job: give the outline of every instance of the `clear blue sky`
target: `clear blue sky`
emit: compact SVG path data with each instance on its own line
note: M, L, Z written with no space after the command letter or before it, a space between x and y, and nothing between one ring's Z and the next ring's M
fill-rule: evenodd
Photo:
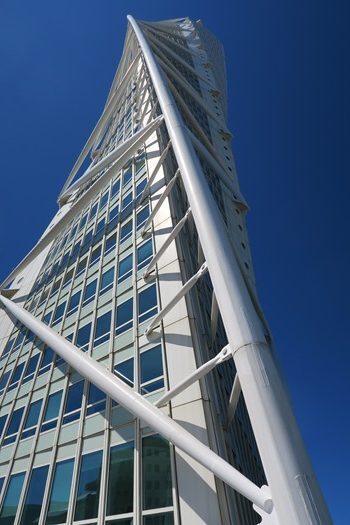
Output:
M188 15L195 19L200 18L223 42L226 52L230 100L229 124L234 136L233 145L242 191L250 205L249 229L260 297L270 324L304 437L335 522L346 525L350 523L349 495L350 439L349 406L349 267L348 233L350 88L348 23L349 9L339 1L271 0L182 1L81 0L53 2L45 0L2 0L0 7L0 128L1 170L0 242L1 248L0 277L4 278L33 245L54 213L57 195L101 111L122 50L128 12L141 19L163 19Z

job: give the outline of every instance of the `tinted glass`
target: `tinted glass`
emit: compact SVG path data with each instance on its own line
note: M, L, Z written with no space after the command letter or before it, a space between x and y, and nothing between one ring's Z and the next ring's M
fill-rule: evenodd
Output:
M121 514L133 511L133 479L134 451L133 442L124 444L113 447L110 452L110 461L107 498L107 515Z
M116 365L115 368L115 372L117 376L130 386L133 386L134 380L134 361L133 359L129 359L125 361Z
M132 254L131 254L126 257L120 261L119 266L119 282L124 277L130 276L129 275L133 265L133 258Z
M70 311L76 308L79 304L81 293L81 291L78 291L72 295L69 302L68 311Z
M31 357L25 372L25 376L27 376L31 374L36 370L40 355L39 353Z
M0 515L0 525L13 525L16 513L25 475L24 473L14 474L16 475L11 476L8 488L6 494L4 502Z
M95 335L95 340L105 334L109 334L110 332L111 316L111 311L109 311L97 318L96 324Z
M95 278L95 280L88 284L86 287L84 295L84 301L85 301L91 298L95 295L96 289L97 280Z
M64 302L57 306L53 320L53 322L54 322L62 317L65 309L66 302Z
M49 420L57 417L59 413L61 401L62 394L62 390L50 395L48 401L45 413L44 421L48 421Z
M168 513L164 514L159 514L151 516L145 516L143 519L143 525L173 525L174 523L173 517L173 513Z
M120 241L121 242L125 240L131 235L132 231L132 221L130 221L121 228Z
M141 381L141 383L147 382L156 377L163 376L162 356L161 347L160 345L150 350L140 354Z
M112 250L112 248L114 248L116 244L116 237L117 236L113 235L108 238L107 237L105 249L106 252Z
M33 469L31 478L25 501L24 506L22 517L20 525L37 525L41 510L46 481L48 470L48 466L44 466L39 468Z
M78 347L82 347L89 343L91 328L91 323L87 323L89 324L82 326L84 327L79 328L77 337L76 344Z
M42 399L38 400L38 401L31 403L26 419L24 427L24 429L26 429L33 426L37 424L39 417L42 403Z
M66 521L71 484L73 473L74 459L70 459L59 463L56 466L50 498L48 512L45 523L47 525L52 525L64 523Z
M139 212L137 213L136 220L136 226L138 230L145 222L149 216L149 207L147 206Z
M11 378L10 384L12 384L19 380L22 374L22 373L24 366L25 363L22 363L16 367L13 374Z
M6 371L1 378L0 383L0 390L3 390L7 384L11 371Z
M126 327L121 326L130 321L130 327L132 326L133 310L133 300L131 297L130 299L121 304L117 307L116 322L116 333L117 335L123 331L129 328L129 323Z
M10 423L9 427L8 427L6 435L10 435L16 432L17 432L21 422L23 413L24 411L24 407L21 407L13 412Z
M98 451L90 454L84 455L82 458L79 479L75 515L74 520L80 520L97 517L100 488L101 471L102 455L102 451Z
M141 323L156 313L157 309L157 299L156 286L152 285L141 292L138 297L139 303L139 320Z
M137 257L138 269L142 268L149 261L153 254L152 241L153 240L149 240L138 248L137 251Z
M7 415L4 415L0 417L0 437L2 436L5 425L7 419Z
M78 409L81 408L84 385L84 381L80 381L69 386L66 403L65 410L65 414Z
M150 436L143 439L142 458L143 496L143 508L148 509L168 506L172 505L172 493L171 470L169 446L165 440L158 436Z
M103 289L107 287L109 285L113 283L114 275L114 268L111 268L102 274L101 283L101 289Z

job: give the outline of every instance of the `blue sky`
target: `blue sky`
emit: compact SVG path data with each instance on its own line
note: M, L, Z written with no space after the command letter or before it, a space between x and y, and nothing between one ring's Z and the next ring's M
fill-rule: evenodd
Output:
M225 46L230 98L229 124L234 136L233 145L242 192L251 207L248 223L260 298L271 327L305 441L336 524L350 524L348 468L350 435L348 379L350 364L347 328L349 322L348 177L349 127L350 118L348 58L349 54L348 25L349 11L341 2L274 0L178 1L174 4L146 1L79 0L62 2L2 0L0 7L0 116L1 179L0 236L1 247L0 276L2 280L33 245L54 213L56 197L101 111L122 50L128 12L141 19L163 19L187 15L202 20L221 40Z

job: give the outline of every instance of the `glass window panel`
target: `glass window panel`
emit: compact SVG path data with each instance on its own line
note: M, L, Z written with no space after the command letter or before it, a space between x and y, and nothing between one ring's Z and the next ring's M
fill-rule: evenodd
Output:
M59 391L54 393L49 396L48 401L45 412L44 421L47 421L57 417L59 413L62 395L62 390Z
M89 390L88 400L88 404L93 404L102 400L106 400L106 394L94 385L95 384L90 383Z
M161 349L161 345L159 345L148 351L144 352L140 354L141 383L144 383L158 377L163 375L162 354Z
M170 513L158 514L151 516L153 515L145 516L143 518L143 525L174 525L173 513L172 512Z
M111 318L111 311L109 311L97 318L96 322L95 335L94 345L96 346L96 344L101 344L109 339L110 334Z
M112 186L112 190L111 195L113 197L119 192L120 188L120 179L119 179L115 181L114 182Z
M65 408L65 414L66 414L81 408L84 386L84 381L80 381L69 386Z
M87 258L86 258L82 260L78 264L76 277L82 273L85 269L87 264Z
M147 179L145 178L137 184L136 189L136 197L139 197L142 193L147 184Z
M71 313L77 309L79 304L81 294L81 290L79 290L70 297L68 308L68 312Z
M5 388L8 382L10 374L11 374L12 370L5 372L1 378L0 383L0 393Z
M109 195L109 191L107 191L102 197L101 199L100 210L107 204Z
M26 419L25 423L23 428L26 429L28 428L36 425L38 421L42 404L42 399L41 399L31 403Z
M133 492L134 446L132 442L112 447L110 453L110 460L108 486L107 499L107 515L114 515L132 512L133 508Z
M13 525L15 518L17 510L18 504L22 489L25 475L25 473L20 473L11 476L8 488L6 494L4 502L0 515L0 525Z
M139 323L143 322L157 313L158 308L157 307L157 299L156 284L150 286L144 290L139 293L138 297L139 319Z
M86 351L89 343L91 330L92 323L91 322L79 328L76 341L76 345L83 350Z
M123 176L123 186L124 186L130 182L132 178L132 165L130 164L125 170Z
M39 358L41 354L39 353L38 353L33 356L30 359L27 366L24 376L23 383L27 382L29 380L33 377L33 375L36 370L38 364Z
M129 221L128 223L124 225L121 229L120 239L120 243L124 242L125 241L131 236L132 232L132 221Z
M144 225L150 214L149 210L149 206L147 206L137 213L136 218L136 229L138 230Z
M0 494L2 489L4 483L4 479L6 478L2 477L0 479Z
M122 210L126 209L131 203L133 199L132 198L132 192L129 192L129 193L123 196L122 205Z
M66 304L66 301L64 301L64 302L57 306L52 322L54 323L61 319L63 316Z
M24 367L25 363L23 361L21 364L17 365L15 369L11 378L10 385L11 385L17 382L20 378L22 374Z
M107 218L103 217L98 221L96 228L96 233L100 232L104 227L105 225L106 219Z
M104 292L112 288L114 279L114 267L113 267L103 273L101 279L101 292Z
M50 368L54 358L54 353L52 349L48 347L46 347L43 353L43 355L39 370L38 375L40 375L44 373Z
M0 439L1 437L6 423L7 417L7 415L4 415L0 417Z
M117 307L116 318L116 336L123 332L131 328L133 320L133 298L130 299L121 304Z
M88 519L97 517L99 500L102 460L102 451L98 451L90 454L86 454L82 458L78 486L76 506L74 519L78 521L79 520Z
M139 270L147 265L151 260L153 256L153 250L152 241L151 239L137 248L137 270Z
M171 506L172 504L172 492L171 469L169 447L168 442L159 436L156 435L143 438L142 455L143 501L143 508L148 509Z
M130 254L119 262L119 268L118 283L119 283L131 276L133 267L133 256L134 255Z
M108 221L111 222L118 214L119 210L119 206L118 204L109 210Z
M106 253L110 252L111 250L115 248L116 244L116 234L114 234L112 235L106 239L105 252Z
M96 202L92 207L90 211L89 218L89 220L96 215L98 204L98 202Z
M70 459L57 463L54 476L49 503L48 513L46 518L45 525L52 525L61 524L66 522L69 500L72 479L73 475L74 459Z
M101 251L102 247L101 245L96 248L96 249L92 251L90 263L90 266L97 262L99 259L101 255Z
M79 227L79 231L85 226L87 219L87 212L83 217L80 223Z
M134 382L134 359L132 358L120 363L118 363L115 367L115 372L117 376L130 386L133 386Z
M45 466L33 469L24 505L24 507L20 525L37 525L41 511L43 498L48 470L48 466Z
M20 408L15 410L12 414L9 426L8 427L6 434L6 436L9 436L17 432L20 426L24 410L24 406Z
M97 283L97 279L96 279L88 284L87 285L85 289L83 301L83 305L85 305L92 301L95 296L96 292Z

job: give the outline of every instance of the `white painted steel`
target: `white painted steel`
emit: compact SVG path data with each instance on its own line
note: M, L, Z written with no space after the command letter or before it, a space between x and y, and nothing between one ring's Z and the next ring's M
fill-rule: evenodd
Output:
M172 241L176 238L185 224L187 220L190 216L191 212L190 208L189 208L182 219L178 222L172 231L157 252L147 267L143 275L144 280L145 278L146 280L150 273L170 245Z
M266 342L263 329L240 271L238 263L229 241L225 226L190 140L184 123L162 72L142 31L133 17L128 16L144 56L164 117L202 246L230 345L232 349L236 368L275 507L279 523L285 525L331 525L331 519L310 463L282 380L270 349ZM305 480L301 488L298 479Z
M171 311L181 298L183 298L191 289L196 283L203 274L208 270L206 262L205 262L198 271L198 272L191 277L181 288L171 300L153 319L145 331L146 336L150 335L154 328L159 325L161 321L165 316L165 315Z
M90 166L80 178L76 181L62 194L62 198L73 193L76 190L83 184L85 184L101 171L109 166L121 156L125 150L149 129L156 130L159 126L163 118L164 117L160 116L134 134L129 138L121 143L109 153L101 160L95 164Z
M171 141L169 141L167 145L162 152L152 173L148 180L146 185L139 199L139 203L137 204L141 204L145 198L149 193L150 188L156 176L166 157L171 145Z
M179 170L177 170L173 177L169 182L162 193L157 202L146 222L142 230L141 234L143 237L146 233L152 222L154 218L158 212L161 206L171 191L174 185L179 174Z
M170 390L164 394L161 398L159 398L155 404L155 406L159 407L167 403L173 398L182 392L190 386L196 381L203 377L219 364L220 364L232 357L232 353L230 351L229 346L225 346L216 356L199 367L192 373Z
M144 397L137 393L116 376L89 356L23 308L17 305L12 301L0 295L0 301L6 309L19 321L28 328L43 342L61 357L83 377L92 383L146 424L207 468L223 481L232 487L267 512L272 512L272 501L267 495L267 491L258 487L216 454L200 441L148 401Z

